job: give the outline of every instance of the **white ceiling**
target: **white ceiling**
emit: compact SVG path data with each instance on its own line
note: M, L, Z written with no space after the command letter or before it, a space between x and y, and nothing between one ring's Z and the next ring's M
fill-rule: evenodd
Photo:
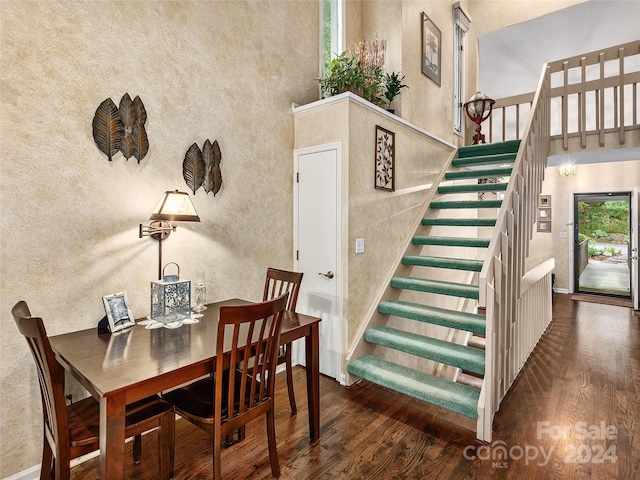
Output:
M544 63L553 61L633 41L640 39L640 0L592 0L493 32L478 37L479 59L479 90L493 98L501 98L535 91Z
M535 91L544 63L630 42L640 39L640 0L591 0L531 20L510 26L478 37L479 61L478 88L491 98L501 98ZM573 163L596 163L608 161L640 160L640 148L621 148L612 150L555 155L549 158L549 166L564 164L569 161ZM625 66L627 71L640 70L640 61Z

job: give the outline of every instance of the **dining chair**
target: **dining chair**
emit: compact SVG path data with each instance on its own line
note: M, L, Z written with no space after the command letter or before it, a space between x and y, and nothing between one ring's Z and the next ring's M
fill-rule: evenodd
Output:
M232 436L234 432L256 418L266 414L267 441L272 475L277 478L280 474L276 444L274 396L275 374L283 313L287 307L288 292L272 300L251 304L220 307L213 375L180 388L164 393L164 398L173 404L178 414L211 434L213 438L213 478L221 480L221 448L223 440Z
M303 273L281 270L268 267L267 271L263 296L263 300L268 300L280 295L285 292L289 292L289 298L286 309L295 312L300 288L303 276ZM290 407L293 415L297 413L297 408L294 391L292 369L292 345L290 343L283 345L279 352L278 361L278 365L282 364L286 364L286 375Z
M99 403L92 397L75 402L67 406L65 396L65 373L63 367L59 364L51 347L42 318L32 317L26 302L20 301L11 310L19 331L26 339L35 361L40 388L44 419L42 463L40 480L58 480L70 478L70 460L74 459L99 449L100 411ZM141 433L158 427L159 478L167 480L173 477L175 422L175 415L171 404L155 395L126 406L125 433L127 438L134 437L134 461L138 464L141 447Z

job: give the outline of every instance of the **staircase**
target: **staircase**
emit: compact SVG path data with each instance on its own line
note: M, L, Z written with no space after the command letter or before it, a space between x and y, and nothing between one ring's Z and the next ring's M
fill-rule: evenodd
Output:
M372 353L350 361L347 371L353 375L476 420L478 416L479 386L485 371L485 353L481 343L485 333L485 315L432 306L434 294L476 301L480 298L478 284L455 283L446 280L452 270L469 272L476 281L484 260L455 257L460 246L477 250L476 258L484 258L502 199L482 199L485 193L505 192L520 141L508 141L502 143L462 147L438 187L438 198L430 203L428 214L412 241L413 246L438 246L442 255L406 254L401 263L411 269L411 276L397 276L391 279L390 286L396 295L379 303L378 313L399 318L402 328L381 325L366 329L363 340L372 346ZM460 377L475 377L478 381L457 382L392 362L374 355L382 347L457 368L466 373ZM473 347L413 333L412 322L421 322L467 332L474 340ZM490 232L486 237L457 235L458 227L477 227ZM402 300L403 292L421 292L424 303L415 303ZM447 236L429 234L434 227L444 227ZM477 199L457 199L460 194L476 194ZM443 279L423 278L414 274L429 272L429 276ZM451 211L464 209L462 217L454 216ZM501 178L497 184L479 180ZM487 219L480 210L491 212Z

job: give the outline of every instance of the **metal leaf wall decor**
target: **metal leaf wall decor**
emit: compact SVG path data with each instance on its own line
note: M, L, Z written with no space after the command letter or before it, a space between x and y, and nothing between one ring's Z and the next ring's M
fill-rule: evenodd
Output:
M121 121L118 109L111 99L107 98L100 105L96 111L92 124L93 130L93 137L99 149L107 156L110 162L113 156L119 151L124 132L124 128Z
M93 136L99 149L106 154L110 162L115 154L120 151L127 160L133 156L137 159L138 163L146 156L149 146L148 138L144 127L147 117L145 108L139 96L132 101L128 93L125 93L120 102L119 108L109 97L97 109L93 122Z
M217 140L212 144L208 138L204 143L202 151L199 149L198 145L194 143L187 152L183 164L183 176L187 185L195 194L197 190L201 185L206 193L213 192L214 196L220 190L222 182L222 178L220 166L221 158L221 151Z
M183 176L187 185L193 192L195 195L196 190L202 185L205 177L205 164L203 160L202 153L197 144L194 143L189 149L186 154L183 163Z

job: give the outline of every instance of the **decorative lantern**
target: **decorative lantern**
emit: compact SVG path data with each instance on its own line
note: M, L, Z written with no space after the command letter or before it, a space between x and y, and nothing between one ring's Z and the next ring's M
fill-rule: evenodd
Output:
M179 274L181 270L177 264L172 262L165 265L162 271L162 280L155 281L151 281L151 319L164 323L170 323L182 320L190 317L191 302L191 282L188 280L180 280ZM172 264L176 266L178 271L176 275L165 275L165 269Z

